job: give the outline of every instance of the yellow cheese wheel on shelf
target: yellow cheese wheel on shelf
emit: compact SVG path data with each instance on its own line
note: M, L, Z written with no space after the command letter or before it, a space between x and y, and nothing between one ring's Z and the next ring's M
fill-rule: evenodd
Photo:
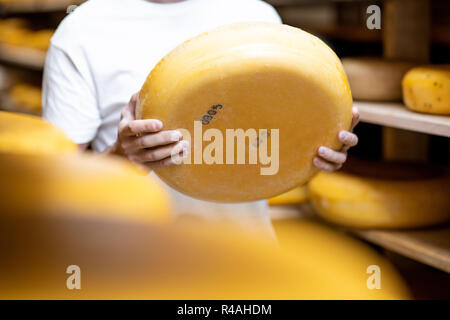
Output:
M42 108L42 92L40 87L32 85L25 83L18 83L12 87L9 93L10 98L15 107L16 107L20 110L29 111L40 115Z
M338 150L342 145L337 138L338 131L350 128L352 100L350 90L340 61L333 51L319 39L306 32L290 26L268 23L241 23L222 27L198 36L178 47L161 60L148 77L140 92L136 116L140 119L154 118L162 121L165 129L185 129L183 138L191 141L190 163L156 170L156 174L169 185L181 192L193 197L210 201L231 202L250 201L269 198L287 191L309 180L317 171L311 162L321 144ZM241 128L240 136L244 142L244 149L237 148L238 142L230 131L235 133ZM262 145L267 146L269 159L260 156L264 153ZM255 155L256 161L251 162L250 155Z
M331 222L349 227L366 228L407 228L424 227L447 222L450 218L450 177L443 169L402 163L382 163L361 162L346 165L346 172L320 173L309 184L310 195L311 201L319 216Z
M304 186L299 186L292 189L287 192L274 197L269 199L268 200L269 205L290 205L302 203L308 200L308 189L306 185L302 185Z
M95 219L85 216L54 215L42 214L30 216L0 214L0 243L4 248L0 253L0 299L404 299L409 298L408 292L400 278L388 263L367 246L355 240L314 224L301 223L292 230L275 225L282 244L270 243L219 226L203 228L138 222L123 213L123 220ZM375 290L366 283L371 275L366 273L369 265L378 265L381 269L381 289ZM81 290L69 290L78 284Z
M394 101L401 100L402 94L401 82L404 74L416 64L405 61L391 60L380 58L358 57L350 57L341 59L347 75L353 97L356 100L381 101Z
M335 229L318 222L305 218L300 219L274 220L274 227L280 247L289 254L297 257L301 265L299 269L303 273L309 270L310 279L316 286L314 291L310 292L311 297L321 299L408 299L412 297L408 287L397 270L389 261L370 246ZM376 271L381 277L376 280Z
M36 154L50 154L73 153L77 152L77 145L68 138L62 131L51 124L38 117L34 116L9 112L0 111L0 153Z
M429 66L423 66L414 68L405 75L402 82L403 92L403 99L406 106L410 109L419 112L425 113L450 115L450 65L431 65Z
M146 176L146 172L139 169L127 161L102 155L76 154L56 155L16 154L0 153L0 190L2 197L0 208L2 215L18 215L22 214L33 215L66 215L74 218L107 219L111 220L115 219L157 222L169 220L171 211L169 198L164 189L154 180Z

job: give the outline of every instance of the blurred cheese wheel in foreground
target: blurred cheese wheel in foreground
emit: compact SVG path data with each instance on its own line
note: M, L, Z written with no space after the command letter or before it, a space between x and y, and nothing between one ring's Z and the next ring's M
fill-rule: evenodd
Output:
M350 163L344 168L348 172L320 173L309 184L311 200L318 214L327 220L344 226L366 228L400 228L423 227L445 222L450 219L450 177L438 168L394 163L360 163L352 165Z
M450 65L436 65L434 66L424 66L415 68L411 70L404 76L402 84L403 88L403 99L406 106L410 109L419 112L435 114L441 114L450 115Z
M0 278L0 299L403 299L409 297L403 284L390 265L368 247L344 236L312 226L305 225L294 233L279 232L283 247L252 238L221 227L198 228L193 226L180 228L173 225L157 225L127 220L90 219L86 217L37 215L28 217L0 215ZM370 290L366 284L370 275L366 274L367 267L374 264L381 267L381 290ZM68 290L67 285L75 286L79 266L81 290Z
M314 278L309 280L316 283L315 294L322 292L320 299L407 299L411 297L409 290L402 278L391 263L368 245L320 223L306 219L293 219L291 220L280 220L274 221L274 227L280 246L290 254L297 257L301 265L299 269L303 274L307 269ZM373 289L376 284L371 276L374 272L373 266L379 267L380 275L380 289ZM340 292L337 288L341 288Z
M73 142L59 129L41 118L34 116L8 112L0 111L0 153L31 154L51 154L74 153L77 151L77 145Z
M352 95L355 100L384 101L394 101L401 100L402 96L402 91L401 84L402 78L407 71L412 68L415 64L410 62L384 59L380 58L359 57L349 58L343 58L342 62L350 84Z
M0 154L0 191L2 198L0 205L0 213L13 216L22 213L34 215L43 215L50 214L58 216L73 215L93 219L116 219L161 222L169 220L170 216L170 204L168 196L160 185L127 161L98 155L79 154L71 155L26 155Z
M191 163L156 170L157 175L175 189L190 196L206 200L226 202L250 201L270 198L305 182L318 171L311 164L319 146L323 145L338 149L342 146L337 137L338 131L350 128L352 100L349 87L340 61L333 51L319 39L299 29L290 26L267 23L242 23L219 28L207 33L202 34L178 47L161 60L148 77L140 92L136 116L142 119L152 118L162 120L165 129L185 129L189 131L191 143ZM245 139L245 148L238 154L236 138L227 139L226 129L233 130L242 129L250 134L253 128L255 135ZM269 160L264 164L259 152L266 154L263 147L267 147ZM202 133L194 132L194 121L198 121ZM258 159L252 164L249 157L254 153ZM243 157L238 165L239 154Z
M298 204L304 202L308 199L308 189L306 185L302 185L304 186L299 186L287 192L274 197L269 199L268 200L269 205L289 205Z

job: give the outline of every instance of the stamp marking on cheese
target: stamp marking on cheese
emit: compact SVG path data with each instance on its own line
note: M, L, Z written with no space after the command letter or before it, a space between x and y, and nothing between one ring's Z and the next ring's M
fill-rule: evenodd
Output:
M206 125L210 124L210 122L214 117L214 115L216 115L218 111L219 110L223 108L224 107L220 104L215 104L217 105L214 105L208 110L206 114L203 115L201 119L202 125Z

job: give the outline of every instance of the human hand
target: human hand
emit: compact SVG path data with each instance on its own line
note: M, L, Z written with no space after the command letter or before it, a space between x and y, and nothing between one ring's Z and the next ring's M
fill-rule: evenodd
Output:
M338 134L338 139L343 143L343 147L340 151L336 151L324 146L319 147L318 151L318 155L313 160L314 165L319 169L330 172L340 169L345 162L347 158L347 152L350 147L357 145L358 141L358 137L352 132L354 128L359 122L359 113L356 107L353 107L352 112L353 117L351 127L349 131L342 130Z
M121 118L118 128L118 136L115 145L111 148L110 153L118 154L127 158L131 161L144 166L151 170L169 166L177 163L176 157L172 157L172 152L175 147L181 150L180 157L187 153L189 146L188 141L182 140L182 136L181 132L174 130L162 130L163 124L160 120L154 119L135 120L135 111L138 100L138 95L136 92L132 97L128 105L122 111Z

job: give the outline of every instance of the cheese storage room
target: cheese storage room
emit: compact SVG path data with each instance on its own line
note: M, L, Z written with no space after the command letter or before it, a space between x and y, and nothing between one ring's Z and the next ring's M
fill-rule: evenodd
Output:
M0 300L187 300L177 315L225 316L231 309L196 309L193 300L253 300L253 308L231 308L232 315L276 312L277 300L450 300L450 1L441 0L0 0ZM257 304L258 300L272 301L273 307Z

